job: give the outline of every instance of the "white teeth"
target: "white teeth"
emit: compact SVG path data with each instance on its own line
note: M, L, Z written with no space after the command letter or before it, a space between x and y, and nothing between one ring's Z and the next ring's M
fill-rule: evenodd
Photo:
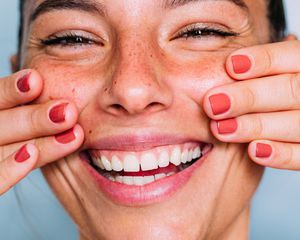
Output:
M129 154L125 156L124 161L124 171L129 172L139 172L140 168L140 167L137 157L132 154Z
M103 164L103 165L107 171L111 171L112 169L110 161L104 156L103 157L102 155L101 160Z
M188 150L184 150L181 155L181 161L182 163L186 163L188 158Z
M188 157L187 162L191 162L193 158L193 150L190 150L188 154Z
M170 176L175 174L175 172L171 172L166 175L166 176Z
M201 150L200 146L196 146L191 149L190 145L178 145L171 148L169 147L161 147L157 150L141 152L142 153L128 152L129 153L123 152L108 152L104 151L100 153L96 152L91 154L92 162L102 170L119 172L123 170L125 172L133 172L146 171L167 167L171 163L177 166L184 166L183 164L190 162L194 159L202 158L202 150L204 154L205 148ZM141 178L137 180L136 185L141 185ZM119 179L114 179L119 182L124 182L124 179L118 178ZM158 178L163 175L157 175ZM100 158L99 155L103 155ZM125 181L129 181L128 179Z
M169 156L168 152L164 150L165 151L163 151L160 153L158 163L159 167L165 167L169 165Z
M109 176L108 179L114 182L115 180L115 178L111 176Z
M161 178L166 177L166 174L158 174L156 175L161 175L156 179L153 175L151 176L121 176L119 175L114 178L115 177L109 176L108 178L109 180L114 181L125 184L130 185L142 186L146 184L150 183L156 180Z
M133 181L134 185L140 186L144 185L144 177L142 176L138 177L133 177Z
M201 151L199 145L198 147L194 149L192 158L195 159L199 158L201 155Z
M123 176L123 183L124 183L128 185L133 185L133 177L131 176Z
M116 181L120 183L123 183L123 176L116 176Z
M146 153L142 155L141 160L141 169L144 171L156 169L158 168L158 163L157 163L155 155L151 153Z
M172 152L170 160L170 162L177 166L180 165L181 161L181 151L179 147L176 147Z
M123 170L123 166L122 163L117 156L113 156L112 159L112 164L111 162L112 168L114 171L121 171Z
M155 176L155 180L156 180L166 177L166 174L164 173L159 173L161 174L156 174Z
M155 180L154 176L144 176L144 184L150 183L154 181Z
M95 157L93 157L92 160L95 165L101 169L104 170L105 168L101 160L101 158Z

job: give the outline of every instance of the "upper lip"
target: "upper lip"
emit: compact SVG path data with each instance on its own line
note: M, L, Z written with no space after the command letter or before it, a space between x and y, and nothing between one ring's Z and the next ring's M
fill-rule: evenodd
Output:
M102 138L92 141L86 143L86 147L89 149L105 150L126 151L145 151L156 147L169 145L182 144L188 142L196 142L203 143L203 142L192 138L181 136L166 134L148 134L144 135L122 135Z

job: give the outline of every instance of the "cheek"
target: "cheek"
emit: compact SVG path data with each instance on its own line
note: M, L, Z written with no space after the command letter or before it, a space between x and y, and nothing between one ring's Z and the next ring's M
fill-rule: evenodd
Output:
M168 79L166 80L171 88L173 88L174 93L176 96L185 95L197 102L200 104L206 92L210 89L224 84L233 82L226 72L225 67L225 62L227 55L223 55L211 56L204 56L188 63L174 64L169 68Z
M44 86L43 91L39 98L36 101L36 103L42 103L50 100L61 99L66 99L74 102L77 106L79 110L85 107L93 96L95 96L97 91L98 86L96 79L100 79L92 77L90 69L82 69L79 67L69 67L62 64L58 65L44 64L39 63L30 65L30 67L38 71L41 75L44 81Z

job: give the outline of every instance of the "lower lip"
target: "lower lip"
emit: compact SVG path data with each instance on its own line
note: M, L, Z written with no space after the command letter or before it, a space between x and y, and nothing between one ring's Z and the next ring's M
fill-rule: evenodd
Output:
M106 196L116 203L116 204L128 206L143 206L159 202L164 200L171 196L185 185L191 177L195 170L200 167L207 157L211 150L210 150L191 166L175 174L155 181L151 183L147 184L143 186L138 186L123 184L116 182L114 182L104 177L100 174L88 163L89 161L87 156L82 153L81 158L83 160L84 164L95 180L97 184Z

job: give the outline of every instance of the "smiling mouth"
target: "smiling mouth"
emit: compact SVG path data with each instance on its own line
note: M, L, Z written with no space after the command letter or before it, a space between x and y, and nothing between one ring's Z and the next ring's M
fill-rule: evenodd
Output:
M125 151L103 150L89 149L88 153L90 160L90 164L100 175L113 182L117 182L122 184L139 186L143 186L178 173L188 168L201 159L205 154L211 150L213 144L194 142L180 144L163 146L156 147L146 151Z

